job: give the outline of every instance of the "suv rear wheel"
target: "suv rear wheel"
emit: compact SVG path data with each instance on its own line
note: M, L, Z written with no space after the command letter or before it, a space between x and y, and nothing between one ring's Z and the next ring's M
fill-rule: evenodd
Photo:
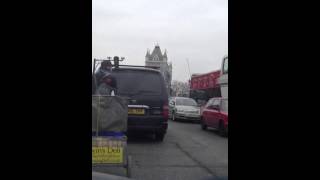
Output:
M156 141L161 141L161 143L164 139L165 133L156 133L155 136Z

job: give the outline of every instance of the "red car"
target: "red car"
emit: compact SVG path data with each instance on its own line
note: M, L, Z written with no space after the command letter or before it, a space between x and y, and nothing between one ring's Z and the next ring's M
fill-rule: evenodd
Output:
M228 134L228 99L226 98L213 98L208 101L203 110L201 114L201 126L204 131L208 128L206 127L211 127L219 130L219 134L223 136L227 136Z

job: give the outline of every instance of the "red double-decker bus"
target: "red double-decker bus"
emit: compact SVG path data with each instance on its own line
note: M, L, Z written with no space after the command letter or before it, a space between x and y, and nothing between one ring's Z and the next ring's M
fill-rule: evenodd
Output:
M218 81L219 78L221 73L220 70L216 70L218 71L214 71L203 74L193 74L191 78L190 85L190 97L194 99L201 104L202 103L207 102L210 98L215 97L221 97L221 90Z

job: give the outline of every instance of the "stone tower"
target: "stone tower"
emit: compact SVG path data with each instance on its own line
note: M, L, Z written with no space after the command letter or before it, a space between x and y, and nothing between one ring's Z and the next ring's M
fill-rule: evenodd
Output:
M165 53L164 51L163 55L159 45L157 44L153 50L151 54L148 48L145 58L145 66L152 66L159 67L159 69L163 76L165 80L168 92L170 94L171 85L172 75L172 62L168 63L167 51L165 49Z

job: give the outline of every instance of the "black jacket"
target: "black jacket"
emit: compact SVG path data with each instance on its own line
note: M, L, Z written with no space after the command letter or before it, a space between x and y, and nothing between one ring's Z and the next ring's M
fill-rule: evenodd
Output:
M110 72L105 70L99 69L99 70L95 75L96 83L96 87L94 92L97 92L98 89L100 89L99 92L101 92L101 88L106 88L106 87L111 90L114 90L116 94L117 88L117 82L115 77ZM106 85L103 84L102 80L104 77L109 78L111 81L111 83ZM108 92L104 90L103 92Z

